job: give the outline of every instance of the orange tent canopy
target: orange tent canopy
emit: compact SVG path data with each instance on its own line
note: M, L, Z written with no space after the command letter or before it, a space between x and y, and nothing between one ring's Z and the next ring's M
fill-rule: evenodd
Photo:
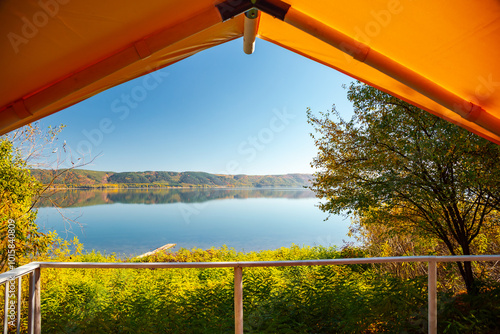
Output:
M116 85L169 65L210 47L244 36L246 52L251 52L253 37L264 39L319 62L378 88L500 144L500 2L496 0L471 1L467 0L336 0L252 0L192 0L188 2L177 0L108 0L104 1L38 0L3 0L0 4L0 93L0 135L58 111Z

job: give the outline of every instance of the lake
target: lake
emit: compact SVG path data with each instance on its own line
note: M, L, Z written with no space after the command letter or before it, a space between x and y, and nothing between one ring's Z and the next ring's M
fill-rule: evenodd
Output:
M327 215L316 206L319 202L312 191L305 189L272 189L266 188L246 189L204 188L202 189L157 189L153 190L133 189L103 190L70 190L58 191L52 198L61 207L57 209L44 202L40 203L37 222L43 231L56 230L60 236L71 239L75 234L83 244L86 251L94 249L108 254L116 253L120 256L139 255L169 243L178 244L174 249L185 248L190 249L195 248L207 249L225 245L238 251L255 251L300 245L342 246L344 240L349 241L348 232L349 221L339 216L333 216L325 222ZM76 220L77 224L66 219Z

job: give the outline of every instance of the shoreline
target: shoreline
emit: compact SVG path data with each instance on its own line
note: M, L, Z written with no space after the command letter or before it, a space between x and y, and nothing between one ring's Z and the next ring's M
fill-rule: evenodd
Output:
M160 190L183 189L190 189L194 190L205 189L226 189L230 190L253 189L279 189L302 190L312 190L307 186L300 187L298 186L293 186L289 187L285 186L275 186L265 187L247 186L249 187L241 186L236 187L230 186L168 186L159 187L152 186L148 187L50 187L46 190Z

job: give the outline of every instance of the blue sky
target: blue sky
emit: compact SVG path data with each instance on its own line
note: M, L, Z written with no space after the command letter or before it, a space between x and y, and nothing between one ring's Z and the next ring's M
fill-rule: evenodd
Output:
M83 156L86 161L96 158L86 169L109 171L142 171L151 170L174 171L200 171L225 174L267 174L312 173L310 162L317 153L309 134L314 129L307 124L306 111L309 106L314 112L330 110L333 104L347 118L352 112L352 107L346 98L346 91L341 85L350 83L352 79L332 69L272 44L258 39L254 55L245 55L242 49L242 40L240 39L204 51L153 74L120 85L42 120L42 126L65 124L65 128L58 138L65 140L75 159Z

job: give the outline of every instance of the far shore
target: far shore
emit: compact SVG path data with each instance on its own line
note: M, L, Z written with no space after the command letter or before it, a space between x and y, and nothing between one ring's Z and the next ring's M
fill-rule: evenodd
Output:
M132 187L115 187L97 186L95 187L50 187L46 189L51 190L123 190L148 190L163 189L167 190L174 189L235 189L233 190L242 189L277 189L310 190L308 186L298 187L275 186L265 187L260 187L250 186L246 187L242 186L235 187L231 186L166 186Z

